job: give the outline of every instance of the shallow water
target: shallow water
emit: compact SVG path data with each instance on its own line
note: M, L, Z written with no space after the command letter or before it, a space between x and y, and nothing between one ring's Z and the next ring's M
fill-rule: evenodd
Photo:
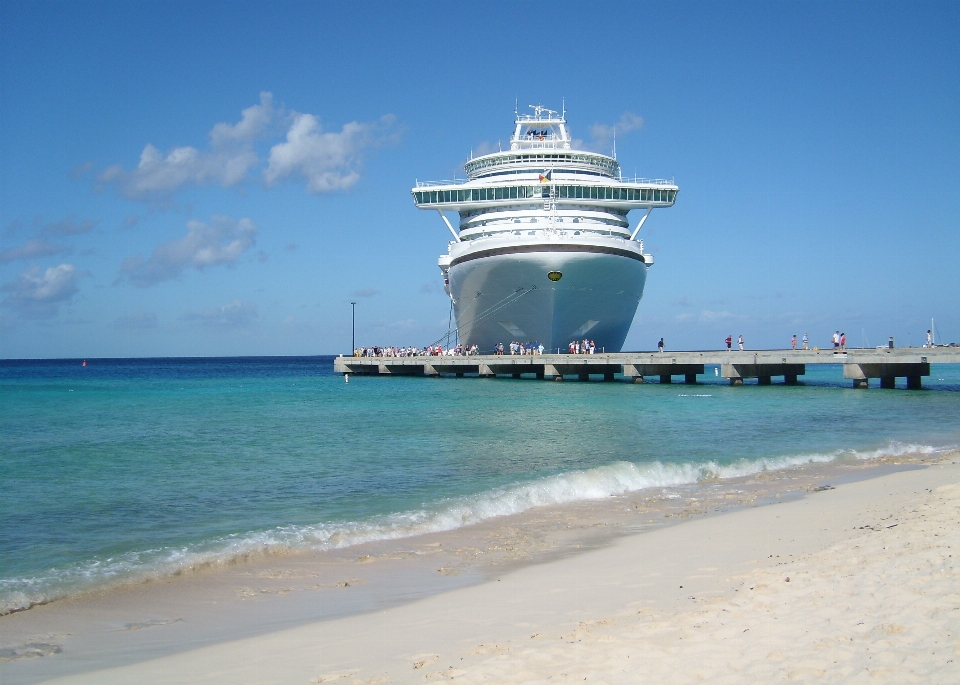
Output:
M923 392L852 390L838 367L809 367L803 386L729 387L709 369L699 386L613 383L556 383L501 379L353 378L348 385L332 370L332 357L121 360L0 362L0 483L0 613L91 588L276 548L324 549L448 529L537 506L599 497L651 487L736 476L815 461L865 459L911 451L927 452L960 445L960 366L935 366Z

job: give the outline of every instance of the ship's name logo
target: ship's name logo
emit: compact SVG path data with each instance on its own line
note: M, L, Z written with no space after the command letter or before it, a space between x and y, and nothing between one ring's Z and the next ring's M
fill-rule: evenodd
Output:
M554 282L559 281L562 277L562 273L558 271L550 271L547 275L549 279Z

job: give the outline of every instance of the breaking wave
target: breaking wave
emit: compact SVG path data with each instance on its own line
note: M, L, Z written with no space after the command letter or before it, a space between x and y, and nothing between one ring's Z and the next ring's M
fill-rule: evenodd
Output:
M439 501L432 507L375 517L365 521L289 526L220 537L184 547L144 550L49 571L39 576L0 579L0 616L71 595L115 585L174 575L213 566L226 566L245 559L300 550L326 550L344 548L368 542L406 538L429 533L452 530L497 517L520 513L536 507L602 498L652 488L694 484L701 481L749 476L763 471L780 470L808 464L912 455L931 455L951 449L891 442L887 447L869 451L841 450L823 453L740 460L725 464L713 461L684 463L654 462L643 464L620 462L594 468L563 473L527 482L497 488L475 495Z

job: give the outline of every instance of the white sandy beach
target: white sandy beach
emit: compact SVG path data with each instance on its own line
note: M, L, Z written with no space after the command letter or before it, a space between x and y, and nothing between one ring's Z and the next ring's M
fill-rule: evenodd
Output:
M939 464L845 484L792 501L748 508L615 539L609 546L540 564L524 566L480 584L456 589L384 610L313 623L110 668L97 668L51 681L61 683L418 683L453 679L464 683L629 682L766 682L785 680L832 682L960 683L960 576L953 552L960 550L960 472L955 453ZM18 680L28 674L29 658L0 667L17 667Z

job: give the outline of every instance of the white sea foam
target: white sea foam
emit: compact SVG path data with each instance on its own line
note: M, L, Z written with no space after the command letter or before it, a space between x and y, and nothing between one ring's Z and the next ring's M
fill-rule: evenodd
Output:
M532 508L608 497L646 489L692 484L702 481L749 476L763 471L780 470L802 465L847 460L866 460L911 454L928 455L952 449L913 444L891 443L885 447L868 451L846 450L755 459L742 459L725 465L713 461L694 463L644 463L620 462L584 470L574 471L464 497L441 501L432 507L392 514L357 522L324 523L307 526L288 526L227 536L182 548L138 551L62 569L52 569L41 577L0 579L0 615L107 585L162 577L214 565L227 565L244 558L294 550L324 550L344 548L368 542L395 539L452 530L497 517L521 513Z

